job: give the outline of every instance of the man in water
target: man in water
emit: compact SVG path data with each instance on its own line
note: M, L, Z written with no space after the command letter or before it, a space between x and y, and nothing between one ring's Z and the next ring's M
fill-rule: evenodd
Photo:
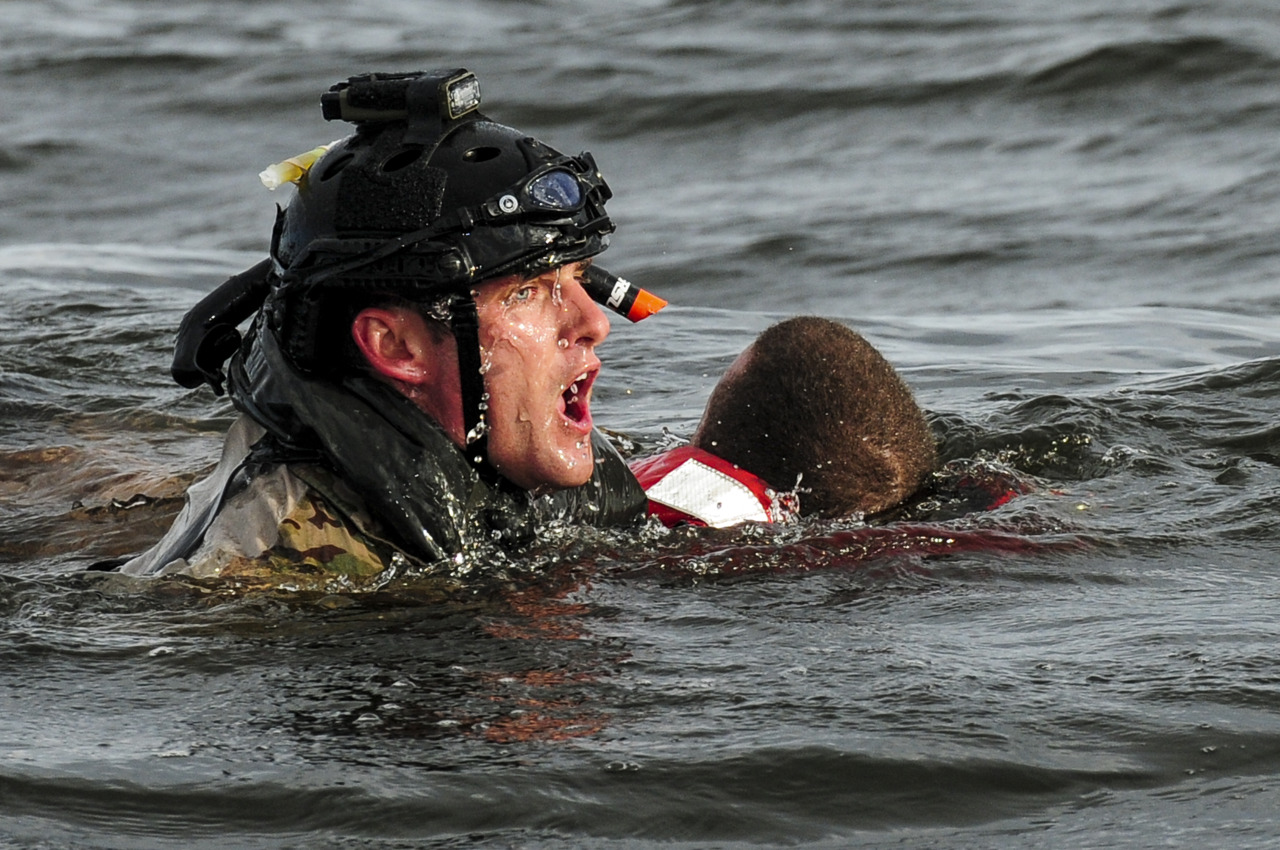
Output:
M874 516L899 505L920 488L937 466L935 442L928 425L909 388L885 358L860 335L835 321L799 316L768 328L735 360L716 385L690 445L631 465L648 494L651 512L670 525L681 522L722 527L746 520L775 521L792 512L815 517Z
M268 584L314 576L321 587L382 582L401 567L449 562L465 568L470 551L493 542L512 547L531 540L538 525L552 519L602 526L632 526L646 514L645 492L617 453L593 426L589 403L609 325L596 300L635 320L660 305L592 264L615 227L603 208L610 192L589 153L571 158L478 112L479 91L473 75L460 71L367 76L338 85L322 98L326 117L352 121L357 131L309 161L295 160L296 195L277 219L270 259L223 285L189 313L179 334L173 374L186 387L208 382L219 392L224 381L241 416L230 430L218 468L189 491L187 506L160 543L121 567L129 574L231 578ZM709 415L694 442L782 487L794 487L802 472L813 495L806 513L873 512L880 503L824 501L826 480L866 467L851 487L868 486L883 469L870 458L842 466L835 461L849 449L882 445L877 429L908 408L891 406L905 386L881 396L856 382L820 390L799 388L756 405L810 416L789 431L758 420ZM745 393L724 391L796 351L769 348L775 335L766 334L744 354L713 399L712 410L732 410L726 400L782 390L781 385L742 384ZM788 372L840 374L855 358L836 348L823 360L795 364ZM740 426L764 443L759 451L733 456L724 429ZM782 453L784 464L771 464L783 445L814 440L823 451ZM897 377L885 363L871 385ZM234 328L253 316L246 340ZM863 395L839 398L842 387ZM823 426L840 416L841 429Z
M297 193L277 221L269 260L227 283L187 315L175 354L174 377L189 387L207 381L220 391L227 355L230 395L242 415L229 432L222 460L210 478L192 487L184 513L157 546L121 567L126 573L261 578L308 573L358 582L391 574L396 566L466 560L466 553L483 541L516 544L531 539L537 524L555 517L603 526L635 524L646 512L643 492L615 450L593 427L589 400L601 364L595 352L610 328L594 297L617 308L636 296L591 263L615 229L603 206L611 194L590 153L571 157L481 114L475 76L459 71L353 77L322 97L326 117L355 122L356 132L295 169ZM234 326L252 315L254 319L243 343Z

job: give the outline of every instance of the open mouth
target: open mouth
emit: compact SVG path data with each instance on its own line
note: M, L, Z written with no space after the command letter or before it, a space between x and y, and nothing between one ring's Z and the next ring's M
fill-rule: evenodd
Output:
M563 392L561 396L563 403L563 415L571 422L581 430L586 431L590 430L592 424L590 410L590 390L598 372L593 369L582 373L576 377Z

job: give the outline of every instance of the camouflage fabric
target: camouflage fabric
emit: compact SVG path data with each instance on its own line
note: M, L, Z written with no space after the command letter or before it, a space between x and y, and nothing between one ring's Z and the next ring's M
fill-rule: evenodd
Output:
M407 559L377 534L378 526L351 491L317 465L256 464L247 460L248 446L260 436L261 430L242 420L232 429L229 446L218 469L209 477L204 506L193 501L164 541L123 568L128 574L181 575L199 579L226 579L241 585L324 590L358 589L384 584Z
M407 570L424 571L446 566L451 570L479 546L519 547L534 537L538 523L558 520L602 527L634 525L644 516L644 493L615 449L598 433L591 435L597 460L589 483L533 500L526 492L486 483L440 430L415 410L402 413L420 430L414 440L369 414L358 416L348 409L344 448L332 453L283 447L277 437L244 415L230 427L220 462L210 475L188 489L186 506L157 545L119 567L122 573L140 576L179 575L201 580L229 580L240 586L333 591L376 589Z
M381 554L344 521L318 494L308 491L294 502L291 509L278 520L276 544L253 556L234 554L224 558L216 556L210 560L218 562L218 577L238 583L277 587L283 584L308 589L327 590L355 588L381 583L392 559ZM192 565L192 572L204 572L212 564L198 562Z

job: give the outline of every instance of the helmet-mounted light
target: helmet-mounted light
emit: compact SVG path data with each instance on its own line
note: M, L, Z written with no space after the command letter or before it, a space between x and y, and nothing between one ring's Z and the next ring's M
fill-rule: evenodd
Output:
M342 120L354 123L410 120L422 112L425 105L430 112L449 120L456 120L479 108L481 101L480 85L474 74L463 68L448 71L418 72L398 74L367 74L349 78L346 82L336 84L321 96L322 112L325 120Z
M481 101L481 94L478 80L471 72L463 72L462 74L445 82L442 86L444 91L446 111L450 119L456 119L479 108Z

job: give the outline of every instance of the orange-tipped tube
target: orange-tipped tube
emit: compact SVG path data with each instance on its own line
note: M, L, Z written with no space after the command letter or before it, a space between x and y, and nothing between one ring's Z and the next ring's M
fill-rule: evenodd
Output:
M668 302L596 265L590 265L586 271L583 280L583 287L596 302L608 307L632 322L637 322L663 309Z

